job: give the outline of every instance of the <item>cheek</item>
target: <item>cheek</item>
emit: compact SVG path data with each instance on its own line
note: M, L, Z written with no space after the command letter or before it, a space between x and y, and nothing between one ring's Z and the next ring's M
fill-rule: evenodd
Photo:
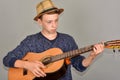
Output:
M47 29L51 28L51 27L50 23L48 26L48 24L44 24L44 28Z
M47 27L49 25L45 23L42 23L43 28L44 27Z

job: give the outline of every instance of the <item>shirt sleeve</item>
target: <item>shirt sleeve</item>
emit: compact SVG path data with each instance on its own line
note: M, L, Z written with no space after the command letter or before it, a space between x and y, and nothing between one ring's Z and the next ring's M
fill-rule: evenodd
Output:
M82 62L85 57L83 56L77 56L73 58L72 57L71 62L73 67L79 71L82 72L85 70L86 70L87 67L84 67L82 64Z
M25 38L16 48L9 52L8 53L3 59L3 64L7 67L14 67L14 64L16 60L21 59L24 57L22 56L26 56L25 55L29 50L30 52L29 46L28 48L29 40L28 38Z

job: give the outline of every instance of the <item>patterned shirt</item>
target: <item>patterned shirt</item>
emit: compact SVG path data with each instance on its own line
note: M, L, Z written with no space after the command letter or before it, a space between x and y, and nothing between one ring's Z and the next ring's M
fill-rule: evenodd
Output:
M25 53L31 52L40 53L47 50L51 48L59 48L64 52L62 53L67 52L73 50L78 49L78 47L73 38L73 37L67 34L60 33L58 32L57 36L54 40L50 40L45 37L41 34L41 32L34 34L28 36L22 41L21 42L15 49L9 52L8 53L3 59L3 64L8 67L14 67L14 64L16 60L21 59L27 54ZM71 64L67 65L68 66L67 69L66 74L65 72L64 76L63 76L58 80L72 80L71 69L71 65L76 69L79 71L81 71L81 72L85 70L87 68L82 65L82 61L84 58L84 57L80 55L81 56L78 56L71 58Z

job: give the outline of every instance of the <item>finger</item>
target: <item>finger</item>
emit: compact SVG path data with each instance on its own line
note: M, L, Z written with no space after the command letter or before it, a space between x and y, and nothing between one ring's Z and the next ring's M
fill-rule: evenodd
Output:
M104 48L104 43L102 42L98 44L98 49L102 51Z
M36 70L33 72L36 77L45 77L47 75L45 73L41 71Z
M102 44L96 44L94 48L94 52L99 53L103 51L104 47L104 45Z
M39 74L43 77L47 76L46 75L46 73L40 68L36 68L38 72L38 74Z
M41 77L41 76L36 69L34 72L33 70L33 74L37 77Z
M39 63L41 67L42 68L46 68L46 66L41 62L39 62Z
M39 64L40 68L46 68L46 67L43 63L39 61L34 61Z
M37 77L42 77L38 72L34 72L34 75Z
M97 52L97 48L95 47L94 46L93 51L96 53Z
M99 44L96 44L93 49L93 50L95 53L96 54L100 52L101 50L101 48Z

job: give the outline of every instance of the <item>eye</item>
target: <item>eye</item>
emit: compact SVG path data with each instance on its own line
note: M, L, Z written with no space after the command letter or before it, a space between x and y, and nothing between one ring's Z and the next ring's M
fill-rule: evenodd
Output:
M57 20L54 22L58 22L58 18Z
M52 22L53 21L48 21L46 22L50 24Z

